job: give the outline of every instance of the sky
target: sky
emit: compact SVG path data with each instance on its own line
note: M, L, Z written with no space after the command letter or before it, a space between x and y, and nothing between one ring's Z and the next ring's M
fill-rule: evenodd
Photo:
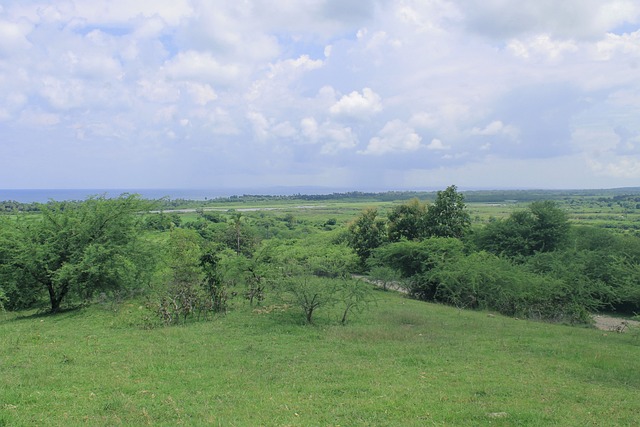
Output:
M640 0L0 0L0 188L254 188L311 186L352 190L439 189L455 183L459 188L604 188L640 186Z

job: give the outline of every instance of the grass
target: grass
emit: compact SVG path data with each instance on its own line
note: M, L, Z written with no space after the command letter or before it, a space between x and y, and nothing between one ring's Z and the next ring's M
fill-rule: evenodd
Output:
M241 304L224 317L184 326L146 330L139 326L145 310L130 302L116 312L95 306L54 316L23 316L6 313L0 323L0 426L48 425L108 425L333 426L561 425L565 426L636 425L640 406L640 344L637 333L615 334L589 329L522 321L409 300L391 292L377 291L378 305L346 326L336 325L319 311L316 326L304 326L297 311L254 312Z

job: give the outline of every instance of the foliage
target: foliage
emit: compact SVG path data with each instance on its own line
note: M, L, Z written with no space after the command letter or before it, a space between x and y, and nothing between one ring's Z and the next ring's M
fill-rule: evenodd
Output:
M147 215L145 219L145 227L149 230L162 231L166 231L170 230L175 227L180 227L182 220L180 216L176 213L167 213L161 212L159 213L152 213Z
M429 272L429 278L437 284L433 300L465 308L476 308L494 310L506 315L545 320L560 321L572 323L590 323L589 313L601 306L598 300L592 297L590 287L580 283L571 283L550 275L535 274L528 272L522 267L488 253L479 252L461 258L445 266L441 265Z
M400 274L395 269L388 267L380 265L375 265L375 259L370 258L371 264L372 266L369 271L368 277L379 285L382 289L386 291L392 284L397 284L400 278Z
M186 322L188 318L206 316L213 310L213 295L204 287L204 272L201 265L202 254L199 235L191 230L173 229L168 244L168 275L166 287L157 300L150 303L150 308L155 312L165 325L176 323L180 321Z
M372 251L382 245L386 240L386 233L384 220L377 217L378 213L376 208L366 208L348 227L347 243L353 249L360 259L362 266L371 255Z
M439 238L435 237L419 241L403 241L386 245L376 250L373 256L372 265L385 266L389 267L399 272L403 278L407 278L427 272L439 264L445 262L454 260L463 254L464 244L459 239L451 238Z
M425 224L426 234L433 237L445 237L462 238L468 231L471 223L470 216L466 210L466 206L464 202L464 195L458 192L456 185L451 185L443 191L438 191L437 196L433 204L428 207L425 219Z
M258 239L256 233L244 219L242 213L236 212L232 217L231 221L227 224L227 228L221 236L221 240L228 248L235 250L238 255L251 256L258 244Z
M280 280L279 291L279 297L283 303L300 308L303 312L307 323L313 323L313 316L317 309L334 306L337 301L336 296L337 290L335 281L323 279L315 276L302 274L291 274L284 277Z
M549 201L537 201L530 204L528 209L514 212L506 220L499 220L489 224L478 234L477 243L480 248L499 255L504 255L512 257L523 257L530 256L537 252L549 252L561 248L568 240L570 227L566 213L559 208L556 203Z
M426 204L422 204L416 197L407 202L393 208L387 216L388 220L388 237L391 242L396 242L402 239L413 240L423 239L426 235L425 223L427 212L427 208Z
M137 196L125 194L115 199L100 197L91 198L81 203L52 203L41 206L42 216L38 218L18 216L10 233L13 238L5 249L3 266L0 272L5 283L9 283L9 303L12 308L29 306L39 301L44 292L48 295L51 312L57 312L67 297L89 299L97 292L115 292L125 288L141 287L148 280L153 270L153 258L139 238L140 213L150 205Z
M338 303L342 305L342 314L340 322L343 325L347 323L350 314L355 313L361 313L369 308L369 306L373 301L371 287L359 280L345 279L338 284L337 295Z

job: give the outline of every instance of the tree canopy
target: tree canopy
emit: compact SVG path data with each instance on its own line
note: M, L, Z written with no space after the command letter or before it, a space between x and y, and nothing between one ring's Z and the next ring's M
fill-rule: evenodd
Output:
M151 258L140 243L138 229L141 217L137 214L149 208L149 203L142 200L136 195L126 194L114 199L99 197L91 198L82 203L69 203L58 202L40 206L41 216L18 216L16 220L5 220L1 232L5 240L0 269L0 275L14 307L27 306L37 301L44 292L48 297L51 312L59 311L64 300L71 296L87 299L96 292L112 292L140 282L143 275L149 274L152 268Z

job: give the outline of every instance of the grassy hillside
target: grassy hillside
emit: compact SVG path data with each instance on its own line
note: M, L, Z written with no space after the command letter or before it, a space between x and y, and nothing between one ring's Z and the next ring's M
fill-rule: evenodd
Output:
M391 292L376 291L377 304L345 327L326 321L326 313L319 312L316 326L303 326L301 314L294 310L268 309L253 311L245 305L238 305L226 316L190 325L144 330L145 310L137 303L124 304L118 311L98 305L53 316L0 314L0 426L55 425L124 425L321 426L528 425L588 426L593 425L636 425L640 408L640 336L635 330L623 334L530 322L413 301Z

